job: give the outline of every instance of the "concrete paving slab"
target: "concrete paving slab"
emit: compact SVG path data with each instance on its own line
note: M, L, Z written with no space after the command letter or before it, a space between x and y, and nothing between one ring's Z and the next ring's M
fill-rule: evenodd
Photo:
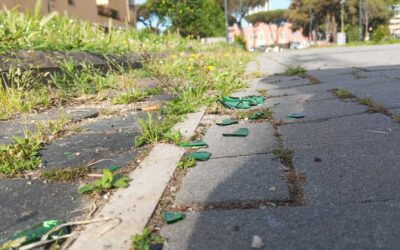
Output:
M339 117L348 115L359 114L367 111L367 107L354 102L337 99L329 99L327 100L323 100L312 102L296 103L284 105L280 105L272 108L273 112L273 116L275 120L280 120L284 122L303 122L316 120L327 119L335 117ZM305 114L305 117L300 119L288 118L287 115L293 113L298 113L301 112Z
M153 148L148 157L145 158L138 168L129 175L132 180L128 188L124 189L120 189L114 194L106 205L96 216L97 219L104 218L120 218L120 223L116 225L115 221L102 222L90 225L84 230L76 241L70 248L72 250L125 249L130 249L131 243L131 236L142 232L158 203L158 202L164 191L166 186L174 172L177 165L184 152L184 149L168 144L158 144ZM106 228L111 228L111 230L105 231Z
M257 200L287 200L289 196L289 192L285 183L282 179L283 173L281 166L280 161L271 154L261 154L257 155L215 159L206 162L198 163L194 169L190 169L184 179L176 198L177 203L184 204L203 204L229 202L235 202Z
M275 97L265 99L268 106L269 107L275 107L277 106L273 104L285 105L290 104L302 103L319 101L323 100L336 99L338 98L332 94L333 93L326 91L322 91L324 92L310 93L298 94L289 96Z
M295 168L306 175L306 181L303 185L305 196L306 204L313 205L340 203L400 199L400 193L393 187L397 187L400 174L398 149L400 148L400 124L381 114L363 114L359 115L332 119L324 122L288 125L279 127L285 147L294 151L293 163ZM314 158L319 158L318 162Z
M182 138L187 139L193 136L196 129L205 113L206 110L203 106L198 112L187 114L187 119L186 119L182 122L178 123L174 125L173 130L178 131L181 133Z
M382 105L387 108L396 108L400 107L400 81L391 80L383 82L376 82L376 84L366 85L352 85L348 86L348 90L358 97L361 98L367 97L371 97L373 101Z
M96 132L105 132L109 133L122 132L139 132L140 128L137 122L138 119L142 119L147 116L143 113L140 113L132 115L124 116L120 116L105 118L96 120L93 122L80 126L81 129L85 131Z
M101 164L112 165L118 165L125 166L129 161L133 160L137 152L133 147L134 139L138 133L82 133L63 138L45 146L43 150L41 150L42 158L45 167L77 167L86 165L103 159L108 159Z
M400 222L400 217L393 214L398 214L400 207L399 203L368 203L364 204L355 204L333 207L306 207L276 208L253 210L210 211L197 213L188 213L185 220L171 225L165 226L160 233L168 239L165 249L181 250L186 249L206 250L211 249L222 249L233 250L251 249L252 236L257 235L263 240L264 245L263 249L341 249L397 249L400 242L400 233L397 229Z
M209 146L206 150L211 153L211 158L232 157L261 153L269 153L278 146L278 145L274 136L274 129L270 123L246 123L244 124L237 124L229 126L220 126L214 125L210 127L203 139ZM226 137L222 136L223 133L232 132L240 128L249 128L249 135L246 137Z
M37 224L44 220L52 219L69 220L80 215L80 213L71 213L75 210L79 210L83 206L84 202L81 195L77 192L77 185L71 184L45 184L40 181L35 181L16 179L0 179L0 199L1 203L0 210L0 242L6 239L18 231Z

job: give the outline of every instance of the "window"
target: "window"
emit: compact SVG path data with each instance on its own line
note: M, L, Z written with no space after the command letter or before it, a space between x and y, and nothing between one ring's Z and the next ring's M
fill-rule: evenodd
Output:
M120 20L119 12L117 10L106 7L108 6L98 5L97 7L98 11L98 15L112 18L118 20Z

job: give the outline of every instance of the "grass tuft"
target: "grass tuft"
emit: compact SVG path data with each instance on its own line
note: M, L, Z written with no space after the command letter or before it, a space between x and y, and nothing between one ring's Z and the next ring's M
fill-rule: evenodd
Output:
M41 178L45 180L57 182L71 182L84 179L88 176L86 175L90 173L94 170L90 167L86 166L81 166L83 167L71 168L72 167L64 168L53 168L43 171L41 175Z
M354 98L355 96L350 92L346 89L342 88L340 88L334 91L334 92L337 97L338 95L338 97L343 99Z
M300 66L293 67L291 66L289 67L285 70L284 75L289 76L299 76L303 77L305 75L306 71L306 69Z

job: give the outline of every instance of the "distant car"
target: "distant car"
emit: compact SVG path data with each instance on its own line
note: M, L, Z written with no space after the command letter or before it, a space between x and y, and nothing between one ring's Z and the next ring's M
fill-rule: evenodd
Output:
M265 52L266 48L266 46L265 45L262 45L258 46L254 49L258 51Z

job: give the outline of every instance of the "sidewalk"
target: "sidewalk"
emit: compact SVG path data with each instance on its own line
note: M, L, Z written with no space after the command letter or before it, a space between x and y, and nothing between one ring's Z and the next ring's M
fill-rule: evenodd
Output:
M266 90L267 106L273 106L273 119L258 123L243 121L237 125L222 127L215 125L215 121L221 118L213 115L205 116L204 121L214 121L202 139L210 145L206 150L213 154L210 160L197 164L195 168L188 170L176 192L171 195L174 204L169 207L186 213L184 220L168 225L157 224L161 229L161 235L167 239L164 249L252 249L253 237L260 238L264 249L394 249L398 247L400 234L397 228L400 222L398 214L400 208L398 188L399 172L400 127L393 117L382 113L372 113L369 106L358 103L356 99L342 99L332 94L332 89L347 88L359 98L365 97L364 89L368 89L373 101L383 101L395 114L400 106L394 104L395 99L381 99L400 91L399 80L391 78L391 71L400 70L395 66L376 68L364 78L358 76L370 72L368 68L356 69L350 66L308 70L305 77L272 76L276 73L282 73L286 66L270 60L264 55L259 62L260 67L255 63L249 65L249 70L261 70L271 76L249 82L249 89L236 95L259 94L260 89ZM240 127L247 127L251 133L246 137L232 138L222 137L223 133L233 131ZM306 117L299 119L287 118L288 113L303 112ZM383 75L386 79L387 90L379 88Z

